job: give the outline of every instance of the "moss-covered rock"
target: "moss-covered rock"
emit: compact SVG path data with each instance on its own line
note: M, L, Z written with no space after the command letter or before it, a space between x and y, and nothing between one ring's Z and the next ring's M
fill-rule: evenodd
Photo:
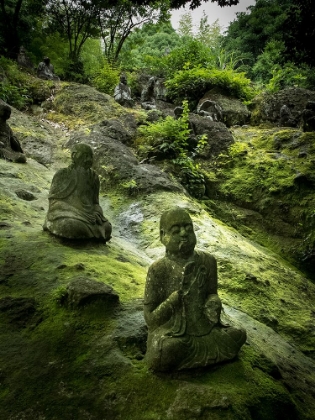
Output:
M304 133L297 129L289 128L256 129L249 127L233 130L235 142L227 152L213 162L200 162L207 174L208 196L213 200L209 204L209 209L234 227L241 230L243 234L270 247L284 256L312 275L313 256L314 250L314 196L313 191L315 183L314 148L314 133ZM248 209L259 213L258 217L249 217Z
M300 119L301 113L305 108L308 101L310 100L315 101L315 92L313 91L301 88L287 88L275 93L265 92L259 95L253 99L250 108L251 111L250 124L255 125L265 124L268 123L274 125L279 125L280 121L280 110L283 105L287 105L293 117L296 121L296 127L301 123Z

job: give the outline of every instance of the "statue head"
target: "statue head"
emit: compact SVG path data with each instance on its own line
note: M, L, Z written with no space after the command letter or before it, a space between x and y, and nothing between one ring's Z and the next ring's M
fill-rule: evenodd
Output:
M50 58L46 56L43 58L43 62L47 65L51 64L50 63Z
M196 237L195 235L192 221L187 211L178 207L170 210L163 213L160 220L160 240L166 248L166 252L177 256L186 257L190 256L193 252L196 244Z
M127 85L127 78L125 74L121 74L120 77L120 82L123 84Z
M83 167L84 169L88 169L92 167L93 161L93 152L92 148L88 145L82 143L78 143L73 147L71 156L73 164L76 167Z
M11 109L8 105L3 103L2 105L0 102L0 119L5 121L9 119L11 115Z

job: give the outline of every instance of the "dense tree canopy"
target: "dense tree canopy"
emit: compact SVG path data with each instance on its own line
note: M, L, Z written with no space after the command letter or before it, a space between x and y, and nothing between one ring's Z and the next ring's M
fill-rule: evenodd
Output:
M170 5L171 9L177 9L184 6L188 6L192 9L193 9L208 1L210 1L217 4L222 7L226 6L230 6L239 4L239 0L171 0ZM142 5L147 5L151 4L155 1L153 0L133 0L131 1L135 4ZM107 0L107 3L109 7L115 7L116 3L117 3L116 0Z
M0 54L15 58L19 51L19 47L28 43L32 35L34 27L34 22L43 12L44 0L0 0Z
M97 2L82 0L73 1L69 0L51 0L47 2L46 11L48 15L47 24L52 32L58 32L63 37L68 40L69 46L69 56L74 60L78 60L82 47L87 39L94 36L98 36L99 32L97 25L96 17L99 12L99 5Z
M98 25L104 45L104 52L106 57L110 60L116 61L126 40L134 29L148 23L162 22L169 18L169 2L165 0L155 1L151 5L143 6L135 6L132 1L128 0L117 4L116 8L101 10L98 16Z
M306 63L313 66L315 65L315 4L314 0L291 0L291 4L287 14L287 17L282 26L284 40L286 48L286 54L287 58L299 63Z

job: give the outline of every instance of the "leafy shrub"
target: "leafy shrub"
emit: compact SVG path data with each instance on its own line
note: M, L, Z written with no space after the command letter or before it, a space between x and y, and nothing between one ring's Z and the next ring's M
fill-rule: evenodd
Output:
M194 162L190 152L189 138L190 134L189 123L189 110L187 101L183 101L183 111L182 116L177 119L169 116L157 122L148 124L139 128L139 132L142 137L142 143L139 148L142 153L157 155L161 158L172 159L174 173L180 181L192 195L199 197L203 195L204 189L204 177L198 166ZM205 144L205 139L202 135L195 148L200 150Z
M37 78L27 70L22 68L20 70L17 63L11 60L1 57L0 60L0 79L2 79L0 86L0 98L12 106L21 110L27 108L28 105L33 104L39 104L49 97L51 94L51 90L55 83L56 82L48 80L48 81Z
M163 59L160 64L160 65L164 67L164 72L167 77L171 76L177 71L193 69L197 67L205 68L214 67L216 62L216 57L212 50L205 45L200 41L196 39L188 37L185 37L185 39L181 46L175 48L167 55Z
M192 105L196 105L197 101L209 90L215 87L218 87L224 90L227 94L245 101L252 99L255 95L255 90L251 85L251 81L247 78L246 78L244 73L239 73L230 69L225 69L221 70L217 69L213 69L193 68L194 69L178 71L171 79L166 80L166 85L168 92L168 96L176 102L187 99Z
M28 95L27 84L27 76L20 72L16 63L11 60L0 56L0 72L2 81L0 87L0 98L4 101L13 106L19 109L23 109L26 105L26 104L31 103L31 99Z
M305 66L299 66L299 67L292 63L288 62L282 66L278 65L274 66L272 72L272 76L265 88L271 92L276 92L287 87L294 87L307 88L311 89L314 88L314 70Z
M181 117L176 119L168 115L165 119L161 119L157 122L147 124L149 125L139 127L138 131L143 138L144 143L149 146L149 150L153 150L155 153L164 158L172 157L176 157L187 150L188 143L188 139L190 132L188 124L189 109L187 101L183 101L183 113Z
M80 83L85 83L89 80L88 79L84 71L84 66L82 61L81 58L76 58L72 59L68 58L69 59L65 60L65 65L63 71L63 78L66 80L75 82Z
M106 60L104 60L104 64L95 74L92 78L91 84L98 90L107 94L113 95L114 89L117 84L118 85L120 72L119 69L115 68Z
M271 79L273 70L275 65L282 65L284 60L284 53L285 49L283 41L271 40L266 45L262 54L257 57L257 60L252 69L252 73L255 80L259 82L267 83Z

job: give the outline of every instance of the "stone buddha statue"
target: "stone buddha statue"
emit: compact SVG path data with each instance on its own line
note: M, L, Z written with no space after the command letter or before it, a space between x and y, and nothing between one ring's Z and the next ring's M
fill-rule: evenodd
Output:
M57 171L53 178L49 194L49 207L43 228L60 237L72 239L95 239L106 242L111 238L111 234L112 228L110 222L104 217L102 209L99 204L99 180L98 176L92 168L93 160L93 152L90 146L83 144L76 144L72 151L72 163L69 167Z
M131 97L131 90L127 83L127 78L125 74L120 75L120 81L118 85L115 87L114 92L114 97L115 101L119 103L120 105L128 107L133 107L134 103L133 99Z
M38 77L45 80L54 80L58 81L60 80L58 76L54 74L54 66L51 64L50 59L49 57L44 57L42 62L39 63L37 70L37 77Z
M11 109L8 105L4 103L0 103L0 157L6 160L12 161L18 163L26 163L26 158L23 152L21 145L9 126L6 121L10 118L11 114Z
M144 301L144 315L148 328L148 334L146 360L150 368L155 371L171 371L208 366L235 358L239 350L246 340L246 334L245 330L223 325L220 320L220 316L222 305L217 293L217 266L215 258L208 253L199 250L195 250L196 238L191 218L185 210L176 208L163 213L160 223L160 238L166 249L166 255L151 265L148 272L146 283Z
M144 88L141 93L141 107L146 110L149 110L156 109L155 87L155 77L151 77L148 82L148 83Z

